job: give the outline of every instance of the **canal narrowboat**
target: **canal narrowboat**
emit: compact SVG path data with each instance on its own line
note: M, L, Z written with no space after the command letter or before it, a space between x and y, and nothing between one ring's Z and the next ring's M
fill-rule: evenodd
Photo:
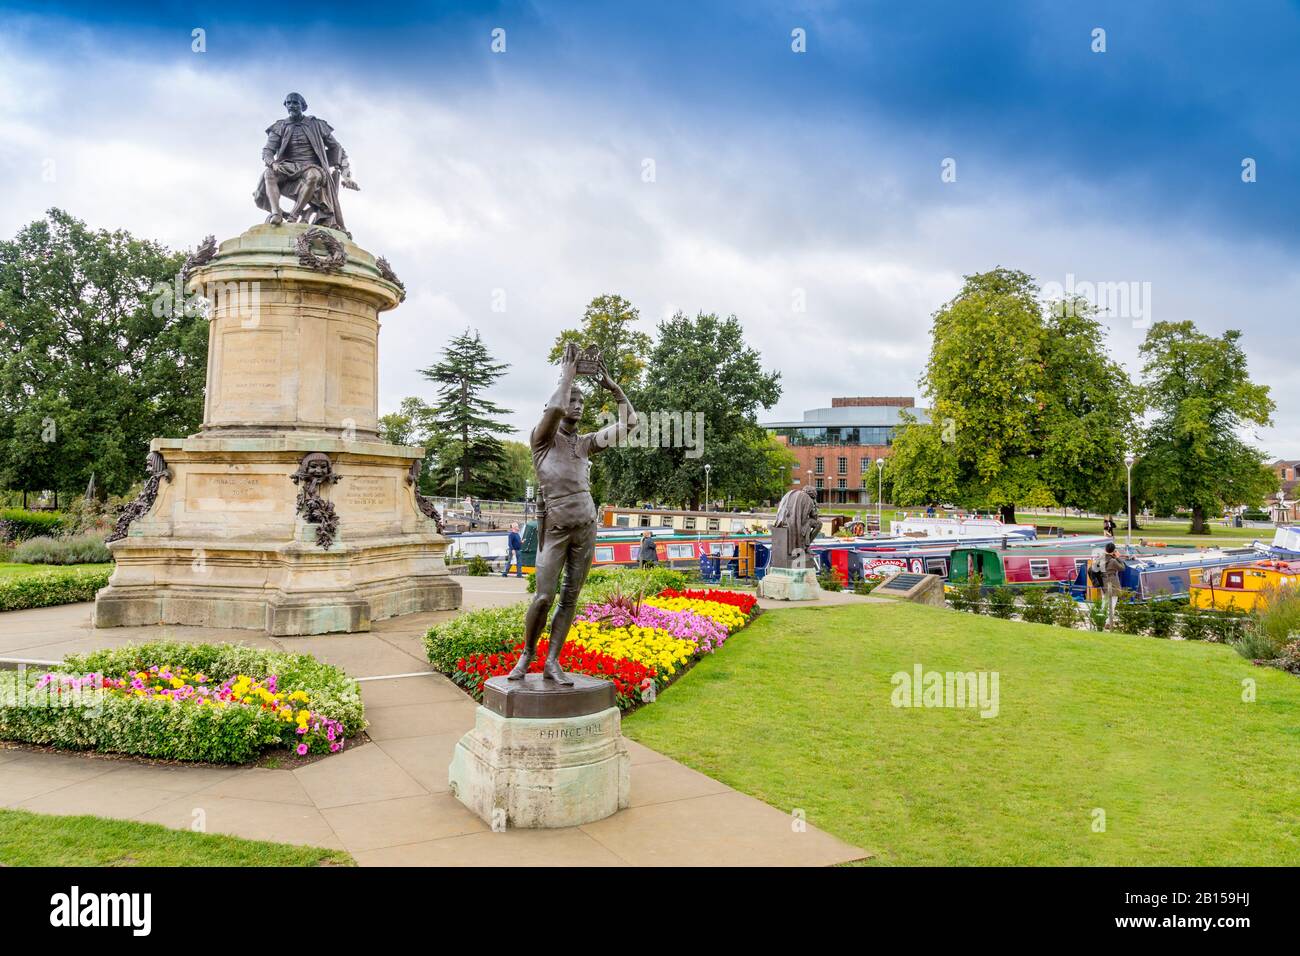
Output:
M1191 603L1197 607L1216 610L1254 611L1267 603L1268 595L1276 590L1300 585L1300 563L1271 559L1210 569L1191 588Z
M1253 548L1232 549L1168 549L1166 553L1156 554L1137 552L1130 555L1120 554L1126 566L1120 574L1120 587L1131 593L1136 600L1145 601L1188 597L1192 588L1209 571L1250 560L1260 553ZM1077 600L1095 600L1100 594L1100 589L1091 585L1085 566L1076 576L1070 587L1071 595Z
M980 578L982 587L1014 586L1019 587L1040 587L1056 590L1067 588L1087 563L1092 552L1110 540L1106 537L1081 535L1068 538L1010 544L1005 547L965 546L954 548L951 555L948 583L954 586L965 585L974 575Z

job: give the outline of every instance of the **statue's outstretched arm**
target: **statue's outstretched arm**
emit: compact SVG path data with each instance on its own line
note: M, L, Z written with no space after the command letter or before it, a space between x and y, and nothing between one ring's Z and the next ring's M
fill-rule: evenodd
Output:
M548 401L538 425L532 432L532 444L534 448L550 444L568 406L573 383L577 372L577 347L571 343L565 349L561 365L561 374L556 390Z
M591 453L595 454L620 442L626 435L628 430L636 427L638 420L637 412L623 390L612 378L606 369L602 368L601 385L614 396L619 407L626 409L626 415L594 433L592 437Z

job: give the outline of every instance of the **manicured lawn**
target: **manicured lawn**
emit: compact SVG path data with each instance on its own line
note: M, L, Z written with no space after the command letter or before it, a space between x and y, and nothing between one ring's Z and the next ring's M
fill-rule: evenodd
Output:
M1206 546L1235 546L1258 539L1268 542L1274 538L1273 528L1242 528L1224 527L1217 519L1210 522L1210 535L1189 535L1190 520L1168 520L1138 519L1141 527L1133 531L1134 544L1140 537L1149 541ZM1058 515L1039 515L1019 514L1017 518L1020 522L1065 528L1070 533L1102 534L1101 519L1065 517ZM1123 544L1126 533L1122 517L1117 519L1116 542Z
M112 569L112 563L97 564L99 563L70 565L27 564L7 563L0 562L0 581L20 576L39 573L62 568L72 568L92 570L97 569Z
M857 605L770 611L679 680L657 704L630 715L625 734L782 810L802 809L809 822L875 854L878 864L1191 865L1296 865L1300 856L1300 678L1254 666L1225 646L1071 631L904 604ZM998 671L1000 713L987 720L971 709L893 707L891 676L919 663L928 671ZM1256 681L1257 701L1242 702L1242 680ZM1105 812L1105 832L1094 832L1095 809Z
M295 867L330 865L356 865L350 856L342 851L238 839L233 837L174 830L158 825L85 816L49 816L8 809L0 811L0 864L15 866L258 866Z

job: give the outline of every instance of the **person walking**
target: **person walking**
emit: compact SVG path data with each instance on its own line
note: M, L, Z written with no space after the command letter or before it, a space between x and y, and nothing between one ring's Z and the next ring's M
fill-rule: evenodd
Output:
M511 523L508 537L508 546L507 563L502 574L503 578L508 575L512 562L516 569L516 577L522 577L522 562L521 558L522 546L522 539L519 532L519 527L518 523Z
M1116 528L1116 524L1112 516L1108 515L1104 518L1103 525L1103 532L1107 537L1114 538Z
M638 554L639 566L644 569L657 565L657 555L655 543L651 530L644 531L640 542Z
M1105 551L1102 561L1103 594L1107 607L1106 626L1108 630L1113 625L1119 596L1121 591L1120 573L1126 568L1126 564L1117 553L1115 542L1108 542L1105 547Z

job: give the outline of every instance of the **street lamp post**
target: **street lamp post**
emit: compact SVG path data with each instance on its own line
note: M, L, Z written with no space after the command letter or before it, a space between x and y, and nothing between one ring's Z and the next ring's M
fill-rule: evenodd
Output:
M1126 485L1126 495L1127 499L1126 512L1126 524L1127 528L1126 539L1126 545L1130 552L1132 547L1131 536L1133 523L1132 506L1131 473L1135 458L1132 454L1127 454L1124 460L1126 467L1127 480Z
M883 531L883 469L886 461L881 457L876 460L878 475L878 497L877 501L878 519L878 531Z
M805 489L816 501L818 497L813 486L813 473L812 469L808 469L806 473L807 475L807 482Z
M704 467L706 482L705 511L711 510L710 491L710 482L711 464L706 463Z

